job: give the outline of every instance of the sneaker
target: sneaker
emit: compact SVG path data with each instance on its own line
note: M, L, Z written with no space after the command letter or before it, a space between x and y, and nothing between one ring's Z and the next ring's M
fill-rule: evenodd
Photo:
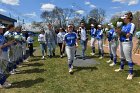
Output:
M89 53L93 56L96 54L94 53Z
M74 73L73 72L72 68L70 68L69 71L70 74Z
M2 86L2 87L7 88L11 86L11 83L7 82L5 82Z
M105 62L109 63L113 60L109 59L111 60L109 60Z
M14 75L15 74L14 71L10 71L9 74Z
M118 68L120 69L116 69L115 72L119 72L123 70L124 69Z
M60 59L61 58L64 56L60 55Z
M132 74L129 74L127 78L127 80L132 80L133 76Z
M49 58L52 58L52 55L49 55Z
M112 67L116 65L114 62L109 65L110 66Z
M102 55L100 58L99 56L99 59L103 59Z
M19 68L20 68L23 66L21 65L16 66Z
M45 59L45 57L43 55L41 59Z
M77 57L74 57L74 59L77 59Z
M3 88L3 87L0 83L0 89Z
M65 56L65 54L61 55L64 56Z
M23 62L29 62L29 60L27 59Z

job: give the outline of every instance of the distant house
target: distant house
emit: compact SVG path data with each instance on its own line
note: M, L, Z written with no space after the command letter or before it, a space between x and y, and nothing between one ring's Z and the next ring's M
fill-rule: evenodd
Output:
M13 24L18 21L14 19L1 14L0 15L0 24L1 24L7 27L7 25L12 24Z

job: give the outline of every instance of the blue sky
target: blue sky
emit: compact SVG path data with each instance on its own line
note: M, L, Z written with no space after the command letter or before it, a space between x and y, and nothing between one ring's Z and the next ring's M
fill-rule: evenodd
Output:
M106 12L106 21L108 21L111 17L111 16L120 12L129 11L139 11L140 9L140 4L139 0L0 0L0 13L5 15L10 16L17 19L19 15L20 20L26 19L25 20L25 22L29 22L27 23L34 21L41 21L40 15L43 10L49 10L53 9L53 6L57 6L63 8L72 8L76 10L77 10L78 13L88 13L91 9L96 8L103 8Z

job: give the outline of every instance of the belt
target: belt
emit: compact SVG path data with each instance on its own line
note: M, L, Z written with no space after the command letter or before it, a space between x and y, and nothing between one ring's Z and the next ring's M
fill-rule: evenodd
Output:
M129 42L131 40L124 40L121 42Z

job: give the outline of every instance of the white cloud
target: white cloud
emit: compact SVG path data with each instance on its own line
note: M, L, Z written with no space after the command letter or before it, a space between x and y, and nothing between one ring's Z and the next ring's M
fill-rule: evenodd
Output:
M85 5L90 5L91 3L87 1L86 0Z
M19 2L21 1L17 0L0 0L1 3L4 3L10 5L19 5Z
M52 11L55 7L55 5L53 4L48 3L46 4L42 4L41 9L41 10L46 11Z
M110 7L113 9L120 9L122 7L119 6L117 7Z
M96 8L96 6L92 4L89 6L92 8Z
M112 0L112 2L113 2L126 3L128 5L135 5L139 3L139 0Z
M3 13L8 12L6 10L2 9L0 9L0 13Z
M83 10L77 10L76 13L80 14L84 14L86 12Z
M112 0L112 2L117 2L124 3L129 0Z
M139 3L139 0L129 0L131 1L127 4L130 5L135 5Z
M33 18L31 17L36 17L36 15L37 17L36 12L32 12L34 13L29 13L23 15L25 16L30 17Z
M86 1L85 4L86 5L90 6L92 8L96 8L96 6L90 2L88 1Z

